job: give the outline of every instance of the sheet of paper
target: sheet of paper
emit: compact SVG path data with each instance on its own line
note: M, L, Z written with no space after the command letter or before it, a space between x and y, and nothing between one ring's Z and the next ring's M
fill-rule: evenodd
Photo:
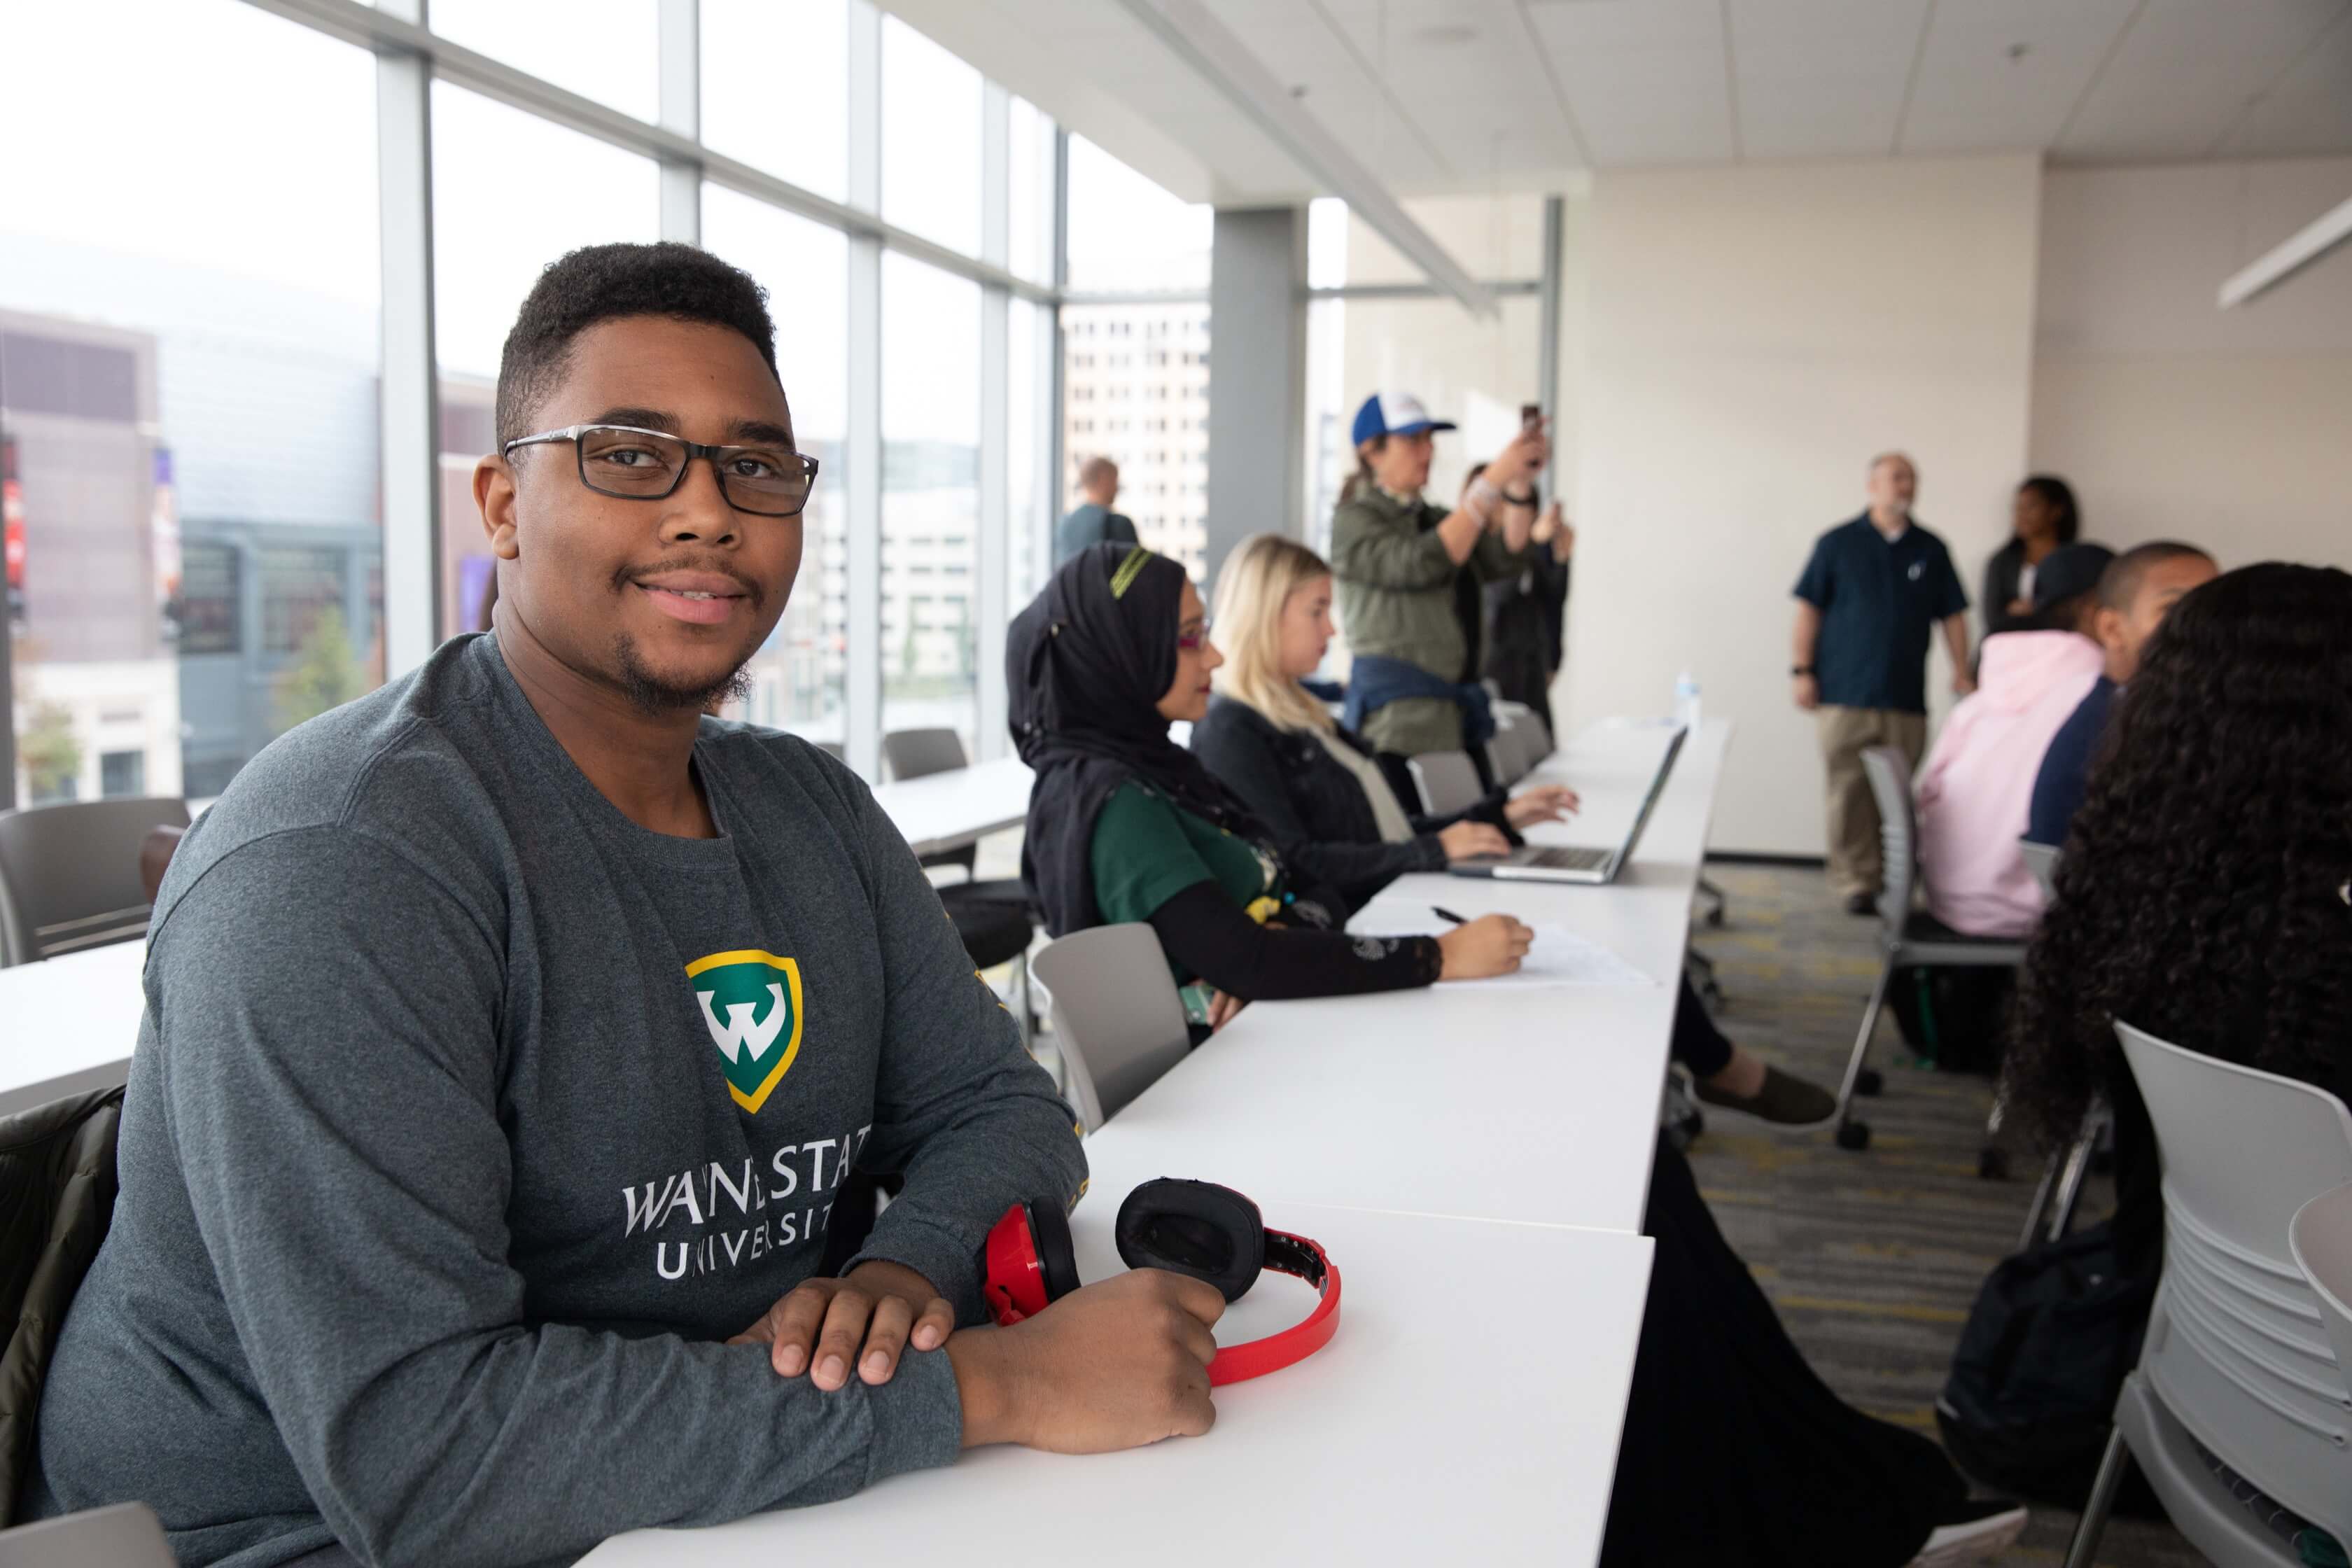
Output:
M1507 988L1581 985L1650 986L1657 982L1609 950L1555 924L1534 923L1531 947L1514 973L1480 980L1444 983ZM1427 906L1405 901L1374 900L1349 923L1351 933L1377 936L1441 935L1451 927Z

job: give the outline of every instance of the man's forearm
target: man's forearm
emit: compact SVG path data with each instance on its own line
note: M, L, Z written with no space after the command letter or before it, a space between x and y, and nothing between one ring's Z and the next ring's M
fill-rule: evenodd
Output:
M1948 648L1955 669L1964 674L1967 668L1969 651L1965 613L1948 616L1943 624Z
M1793 665L1800 668L1810 667L1813 661L1821 622L1820 609L1806 601L1800 600L1792 634L1790 647Z

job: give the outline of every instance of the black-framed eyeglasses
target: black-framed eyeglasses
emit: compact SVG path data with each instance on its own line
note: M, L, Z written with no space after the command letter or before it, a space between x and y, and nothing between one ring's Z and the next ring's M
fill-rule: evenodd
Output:
M574 443L580 480L592 491L622 499L659 500L674 494L694 458L710 461L723 498L734 510L762 516L793 516L804 510L820 465L817 458L775 445L718 446L691 442L669 433L615 425L583 424L520 437L501 447L502 457L522 447L569 441Z

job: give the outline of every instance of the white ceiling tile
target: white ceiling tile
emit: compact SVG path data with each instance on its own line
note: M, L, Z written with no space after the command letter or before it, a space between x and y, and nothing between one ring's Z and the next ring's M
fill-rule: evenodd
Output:
M2331 153L2352 150L2352 5L2347 5L2345 16L2294 64L2279 83L2242 118L2219 151L2232 157L2276 157Z
M1900 152L1930 154L2046 147L2053 141L2137 5L2137 0L1969 0L1964 5L1946 0L1934 10L1901 132Z
M1594 165L1605 167L1731 160L1734 151L1719 0L1530 0L1527 14L1556 71Z
M1729 0L1730 37L1740 150L1749 159L1885 155L1892 151L1907 82L1927 13L1927 0Z
M2340 17L2347 0L2147 0L2054 149L2059 156L2074 161L2152 161L2197 158L2208 154L2259 97Z

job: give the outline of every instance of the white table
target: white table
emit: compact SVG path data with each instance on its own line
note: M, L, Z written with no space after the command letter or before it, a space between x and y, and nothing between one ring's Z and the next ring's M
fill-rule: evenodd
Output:
M1298 1563L1463 1561L1591 1563L1600 1550L1648 1278L1652 1246L1646 1237L1275 1203L1257 1194L1269 1224L1322 1242L1344 1279L1339 1330L1329 1345L1296 1367L1216 1391L1217 1424L1205 1436L1082 1458L1000 1447L968 1453L948 1469L903 1475L837 1503L761 1515L707 1531L636 1532L610 1540L583 1561L586 1568L773 1568L774 1563L902 1559L943 1562L1156 1564L1196 1568L1234 1559ZM1108 1128L1088 1142L1097 1168L1093 1192L1072 1218L1082 1279L1101 1279L1122 1268L1110 1237L1118 1205L1133 1184L1161 1173L1118 1156ZM1220 1341L1232 1343L1298 1321L1313 1300L1303 1283L1269 1275L1219 1323Z
M873 793L919 857L959 848L990 834L1021 826L1025 820L1033 775L1027 765L1016 758L1003 758L960 769L879 785Z
M1245 1190L1310 1203L1637 1232L1643 1210L1692 893L1729 727L1717 721L1687 742L1630 867L1607 888L1494 881L1434 875L1402 878L1382 899L1442 904L1466 916L1497 910L1566 928L1611 950L1657 982L1650 986L1496 990L1471 983L1369 996L1254 1005L1125 1110L1109 1125L1126 1152ZM1537 830L1540 841L1621 842L1665 742L1659 731L1592 729L1575 738L1537 774L1579 787L1587 807L1577 822Z
M89 949L44 961L0 970L0 1115L11 1114L72 1094L123 1083L143 1011L144 942L131 942Z

